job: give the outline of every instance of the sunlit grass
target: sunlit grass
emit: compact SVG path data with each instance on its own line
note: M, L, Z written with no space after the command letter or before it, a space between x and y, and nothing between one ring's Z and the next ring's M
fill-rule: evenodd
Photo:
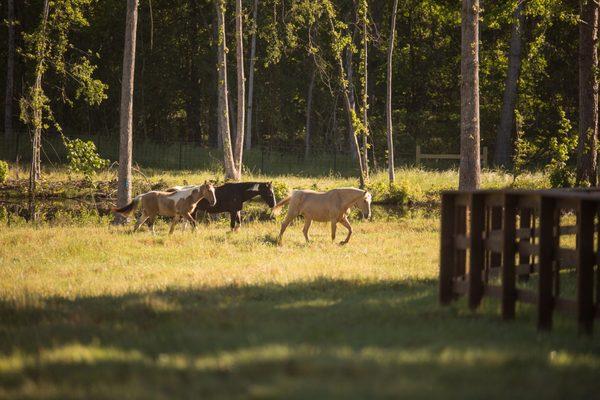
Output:
M552 334L537 334L532 307L520 307L517 321L509 323L499 320L498 303L487 301L479 312L471 313L462 301L446 309L437 305L438 219L417 217L367 222L352 221L356 233L345 247L329 241L329 226L314 224L312 231L313 243L305 244L299 222L288 229L281 248L273 243L279 227L277 222L247 222L239 232L230 233L225 222L201 225L197 232L177 230L173 236L166 235L167 225L162 221L155 236L146 230L132 235L131 228L88 222L60 225L0 227L0 398L345 398L551 398L593 398L600 388L600 340L577 337L575 321L558 317ZM346 231L338 230L340 240Z

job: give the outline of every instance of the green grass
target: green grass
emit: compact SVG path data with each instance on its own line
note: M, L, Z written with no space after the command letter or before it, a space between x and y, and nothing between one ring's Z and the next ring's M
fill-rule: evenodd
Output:
M131 227L112 227L105 223L0 227L0 398L132 398L155 399L190 398L275 398L296 399L319 398L504 399L508 398L591 399L600 392L600 339L578 337L574 320L557 317L554 332L543 334L536 332L534 311L521 305L516 322L501 322L497 303L486 300L480 310L472 314L461 301L447 308L437 305L438 219L418 217L352 223L356 232L348 246L330 243L328 227L317 223L313 228L313 243L305 245L299 222L289 229L280 248L273 244L278 228L277 222L252 222L236 233L228 233L225 222L201 226L196 233L178 231L172 236L166 236L167 224L161 223L156 237L145 231L131 235ZM202 175L189 175L185 179L203 179ZM182 176L163 176L177 182ZM299 178L292 185L309 183Z

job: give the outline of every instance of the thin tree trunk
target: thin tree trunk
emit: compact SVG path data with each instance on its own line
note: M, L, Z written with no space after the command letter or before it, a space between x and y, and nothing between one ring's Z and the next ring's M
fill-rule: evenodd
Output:
M308 89L307 99L306 114L306 119L305 150L304 157L306 161L310 155L311 131L311 117L313 97L313 92L316 74L316 68L313 67L310 81Z
M354 93L353 72L353 53L349 46L346 49L346 66L348 86L348 93L350 106L352 110L356 110L356 103ZM356 154L360 153L360 148L355 147L358 143L355 137L355 133L354 128L347 130L348 136L348 144L349 148L352 158L356 160Z
M225 175L226 179L237 179L237 174L232 149L231 136L229 122L228 88L227 77L227 68L226 53L227 53L224 15L225 11L225 0L217 0L215 3L216 7L218 28L217 39L217 46L218 91L218 112L220 136L222 141L224 161Z
M509 55L508 69L506 78L501 118L497 133L494 154L494 162L497 166L508 167L511 163L511 158L512 140L515 117L515 108L518 91L518 83L520 72L524 24L523 1L518 1L517 6L514 12L514 22L512 28Z
M579 135L577 169L577 185L588 184L592 186L597 186L597 174L596 170L597 162L598 130L598 80L597 76L598 60L597 48L599 8L598 3L592 0L580 0L579 47Z
M387 55L387 77L386 81L387 86L386 101L386 115L387 137L388 163L388 177L391 184L395 181L394 151L393 138L392 104L392 89L393 67L393 53L395 41L395 35L396 17L398 5L398 0L394 0L390 30L389 45Z
M242 0L236 0L236 36L237 78L237 113L236 134L234 152L234 161L237 174L236 179L241 180L243 160L244 140L245 98L245 86L244 63L243 32L243 17Z
M37 183L41 176L41 136L43 124L43 110L40 104L42 94L42 81L44 69L46 46L46 27L49 15L49 0L44 0L42 15L41 30L41 38L42 42L37 44L37 60L35 72L35 81L31 100L33 109L33 124L34 128L32 140L32 155L29 179L29 199L30 217L32 221L36 221L35 204L36 189Z
M480 128L479 101L479 0L462 0L462 19L461 78L461 141L459 183L459 190L477 190L480 185Z
M248 90L247 109L246 120L245 143L245 149L249 151L252 147L252 129L253 107L254 74L255 63L256 45L257 18L258 6L258 0L254 0L253 19L253 29L251 39L251 45L250 60L248 84Z
M368 36L367 27L368 19L365 13L363 17L363 50L363 75L362 101L363 121L362 144L362 167L365 179L369 180L369 174L368 137L369 133L368 122Z
M4 133L6 141L13 137L13 105L14 83L14 69L15 47L15 25L14 4L14 0L8 0L7 3L8 8L7 13L8 35L7 52L6 89L5 98L5 106L4 113L5 117L4 124Z
M120 109L120 129L119 165L118 178L117 203L117 207L123 207L131 201L132 187L132 173L133 131L133 102L136 48L137 23L138 13L138 0L127 0L127 7L125 37L123 60L122 79Z

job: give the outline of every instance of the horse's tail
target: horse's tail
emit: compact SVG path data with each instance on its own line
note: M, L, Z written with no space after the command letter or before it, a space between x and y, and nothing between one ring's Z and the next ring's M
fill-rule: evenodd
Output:
M114 213L117 213L125 216L129 216L131 213L135 211L139 204L142 196L140 195L141 196L136 196L130 203L123 207L119 208L113 208L110 210Z
M281 208L285 205L289 203L292 197L293 196L288 196L275 205L272 209L272 213L276 216L280 214L281 212Z

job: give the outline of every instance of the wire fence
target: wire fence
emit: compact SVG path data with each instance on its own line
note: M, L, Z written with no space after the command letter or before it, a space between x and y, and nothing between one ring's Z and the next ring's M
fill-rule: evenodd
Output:
M312 176L335 175L348 176L357 174L357 162L350 152L340 150L338 146L320 147L312 147L306 157L304 145L286 144L264 144L244 152L244 166L248 171L261 174L292 174ZM164 142L135 138L133 148L133 163L143 168L152 168L170 170L195 170L199 169L222 170L222 150L205 146L197 142ZM0 159L25 164L31 160L31 141L28 133L21 133L8 138L4 135L0 136ZM44 135L42 141L42 163L55 167L68 163L66 151L59 135ZM119 136L75 136L80 139L93 141L100 156L113 162L119 159ZM395 149L395 163L397 167L415 165L415 146L403 143ZM385 168L386 159L371 158L374 169ZM437 163L433 161L428 166L435 168L447 168L451 163Z

